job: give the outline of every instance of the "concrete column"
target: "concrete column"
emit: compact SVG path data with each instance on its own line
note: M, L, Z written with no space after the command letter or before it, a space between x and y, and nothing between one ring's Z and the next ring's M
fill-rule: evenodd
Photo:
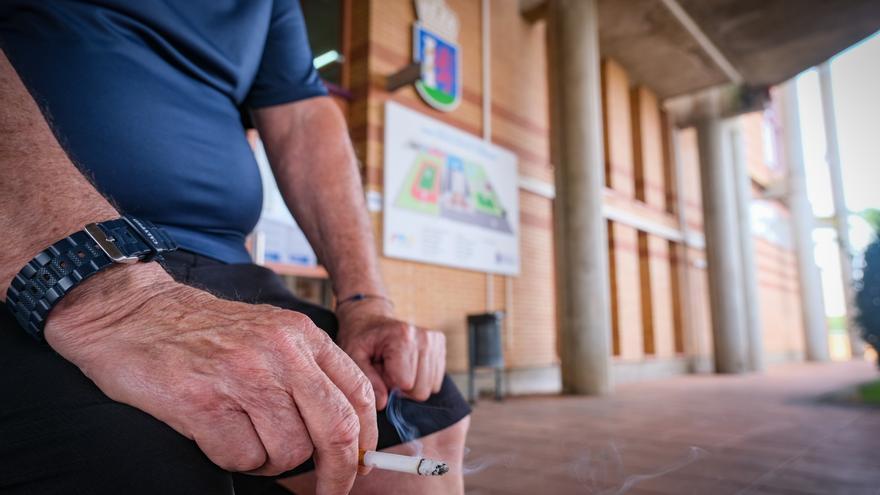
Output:
M736 198L738 216L739 245L743 279L742 284L746 333L747 353L749 369L753 371L760 371L764 369L763 348L763 336L759 300L759 293L754 252L754 243L752 234L751 211L752 192L751 181L745 156L745 144L739 119L735 119L731 124L732 166L735 178Z
M813 237L814 219L812 208L807 197L799 114L796 82L792 80L784 84L781 94L781 105L783 112L784 150L787 173L787 193L797 260L806 356L809 361L827 361L829 356L828 351L828 333L820 274L815 262Z
M846 322L852 356L858 358L864 356L864 347L855 318L857 311L855 304L855 292L853 282L852 251L849 239L848 209L846 205L843 183L834 104L830 63L826 62L818 67L826 145L826 155L829 171L834 207L834 223L837 235L837 242L839 253L839 260L846 307Z
M719 118L710 118L697 123L697 128L703 208L712 320L715 368L718 373L741 373L749 369L746 353L746 324L740 252L739 225L737 212L736 189L729 144L725 137L724 126Z
M611 391L610 366L610 303L606 227L602 212L602 195L604 183L604 162L599 49L596 0L548 0L547 7L551 110L552 157L555 165L556 187L555 216L557 294L563 391L575 394L605 394Z

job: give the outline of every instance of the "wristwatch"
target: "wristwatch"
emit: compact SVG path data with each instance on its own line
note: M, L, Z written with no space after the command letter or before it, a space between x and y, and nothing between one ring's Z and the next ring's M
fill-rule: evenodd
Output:
M26 332L42 342L45 322L50 310L74 287L90 276L116 263L125 264L161 259L161 254L177 249L177 245L165 231L148 221L125 215L120 218L98 223L90 223L81 230L57 242L41 252L24 266L14 278L7 292L6 305Z

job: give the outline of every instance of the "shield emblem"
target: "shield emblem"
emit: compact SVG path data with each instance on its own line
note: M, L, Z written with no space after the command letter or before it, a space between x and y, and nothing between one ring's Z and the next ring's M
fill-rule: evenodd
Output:
M415 84L418 93L430 106L442 111L451 111L459 104L461 91L459 47L454 43L423 27L422 23L416 22L414 26L414 46L413 53L414 61L420 63L421 71L420 78Z

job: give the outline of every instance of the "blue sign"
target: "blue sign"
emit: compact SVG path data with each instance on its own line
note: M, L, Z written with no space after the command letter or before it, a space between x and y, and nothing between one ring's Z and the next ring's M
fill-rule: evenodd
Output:
M421 69L421 77L415 84L418 93L431 106L442 111L449 111L455 108L460 103L461 89L459 47L454 43L423 27L422 23L416 22L414 26L414 46L413 53L414 61L420 63Z

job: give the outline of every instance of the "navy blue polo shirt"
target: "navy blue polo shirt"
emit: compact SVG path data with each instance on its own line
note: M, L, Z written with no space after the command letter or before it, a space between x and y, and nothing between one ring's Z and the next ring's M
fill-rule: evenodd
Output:
M183 248L229 263L250 261L243 242L258 220L262 198L260 175L240 120L240 110L274 105L327 94L315 70L298 0L3 0L0 4L0 45L42 109L67 153L94 181L96 187L126 213L146 218L166 228ZM47 214L64 215L63 207ZM38 162L20 165L38 168Z

